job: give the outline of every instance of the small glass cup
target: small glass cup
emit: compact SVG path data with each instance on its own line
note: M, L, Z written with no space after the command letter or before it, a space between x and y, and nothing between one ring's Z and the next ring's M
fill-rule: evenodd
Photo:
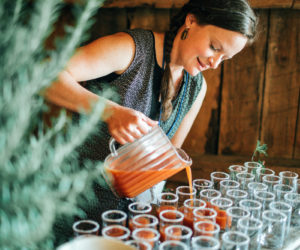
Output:
M220 190L220 182L223 180L229 180L230 178L229 174L228 174L224 172L213 172L210 174L211 180L213 183L214 189L216 190Z
M217 212L216 221L217 224L219 225L222 232L225 231L227 223L228 217L226 210L227 208L232 207L233 203L231 199L225 198L219 197L221 198L215 198L211 200L211 204L213 209Z
M273 169L267 168L262 168L258 169L256 173L257 173L257 176L256 181L258 182L262 182L262 180L263 176L270 175L275 175L275 171L271 170Z
M183 205L184 201L188 199L193 199L195 197L196 193L196 189L194 188L191 190L189 186L178 186L176 189L176 193L178 197L178 207L184 206Z
M216 250L220 249L220 244L219 240L213 237L205 236L195 236L197 237L193 237L192 242L192 249L210 250Z
M273 201L275 202L271 202L269 205L270 210L275 210L283 213L287 216L286 225L285 236L283 237L286 237L290 230L290 226L292 210L292 206L289 204L285 202L281 201Z
M238 189L240 185L237 181L231 180L222 180L220 183L220 191L223 196L227 195L226 194L226 191L230 189Z
M290 193L293 192L293 187L288 185L282 184L276 184L273 189L276 197L277 202L278 201L284 201L284 196L286 193Z
M205 207L207 208L198 208L194 209L193 213L194 215L194 223L200 221L211 221L216 222L216 219L217 213L214 209Z
M247 172L247 168L245 166L241 165L232 165L230 166L229 166L230 178L232 180L236 180L234 181L238 180L236 178L236 174L239 173L243 173Z
M248 199L244 199L239 202L239 206L244 209L250 212L250 218L255 218L259 219L261 217L262 205L259 201Z
M226 228L227 228L227 232L229 230L233 231L238 229L237 228L238 220L242 218L249 217L250 217L250 212L242 208L238 207L231 207L227 209L226 210L227 216L228 216Z
M174 225L182 225L183 223L184 215L182 212L175 210L165 210L159 213L159 224L160 236L160 240L161 242L165 241L165 231L166 227Z
M158 207L156 210L157 215L159 218L159 213L164 210L177 210L178 204L178 195L170 192L163 192L165 193L161 193L158 197Z
M268 190L268 186L266 184L258 182L252 182L248 183L248 189L249 199L254 199L254 192L259 191L266 191Z
M249 249L261 250L261 244L260 242L262 233L262 229L263 225L261 220L253 218L247 217L246 217L238 220L238 225L237 227L238 231L243 233L249 236L250 240L249 245Z
M262 246L262 247L269 248L281 249L283 247L284 241L286 222L287 218L285 214L281 212L274 210L265 210L262 214L263 227L261 240Z
M212 189L213 187L213 182L209 180L205 179L194 179L192 183L193 183L193 186L196 190L196 195L198 199L199 197L200 191L202 191L204 189Z
M151 250L152 248L152 247L148 242L139 240L129 240L124 242L125 244L133 247L138 250Z
M134 202L128 205L129 215L129 219L130 219L136 215L144 214L148 214L152 211L152 207L149 203L139 202Z
M229 189L231 190L227 190L226 194L226 198L228 198L232 200L234 206L238 206L239 205L239 201L243 199L246 199L248 197L248 193L246 191L238 189Z
M97 235L99 234L99 230L100 228L99 224L95 221L91 220L79 220L74 223L72 227L73 229L74 235L75 237L80 236Z
M220 227L218 224L212 221L206 220L208 221L199 221L194 224L194 236L208 236L213 237L217 239L219 239Z
M251 173L239 173L236 175L237 181L238 181L240 185L239 189L247 191L248 189L248 185L249 183L254 181L255 177L255 175Z
M291 227L299 229L300 227L300 194L294 193L286 193L284 197L285 202L291 205L292 207L291 223Z
M273 192L273 186L277 184L280 184L281 181L281 177L274 175L265 175L267 176L263 176L262 181L262 182L268 186L268 190L266 191Z
M152 249L154 249L158 247L159 242L160 234L158 231L158 230L151 228L136 228L132 233L132 238L135 240L149 243L150 244Z
M213 198L216 198L221 197L221 192L217 190L213 189L205 189L200 192L200 199L204 200L206 202L206 206L209 207L211 207L210 202Z
M169 240L162 242L159 246L159 250L189 250L189 247L185 244L182 242L175 240Z
M262 164L261 164L258 162L252 161L248 161L250 162L245 162L244 165L246 168L248 173L250 173L254 174L255 178L257 178L257 170L262 168Z
M126 226L127 214L124 212L120 210L108 210L104 212L103 212L101 216L102 220L102 228L103 228L110 225L119 225Z
M236 231L227 231L229 232L225 232L222 236L222 250L230 250L235 249L244 250L248 250L248 247L250 240L249 236L243 233Z
M262 213L265 209L266 211L269 207L269 204L273 201L275 201L275 194L271 192L265 191L258 191L254 193L254 196L255 200L259 201L262 205Z
M140 214L142 215L137 215L133 217L130 224L129 225L130 230L132 231L137 228L150 228L157 229L158 227L158 222L159 224L158 218L152 215L146 214Z
M281 184L283 184L288 185L292 187L295 193L297 190L297 184L298 174L294 172L290 171L281 171L279 174L279 175L281 178Z
M191 228L181 225L172 225L174 226L170 226L166 227L165 232L166 241L170 240L174 240L183 242L184 243L188 246L190 245L190 242L193 232Z
M299 195L300 193L300 179L298 179L297 182L297 189L296 191Z
M179 210L184 214L184 218L183 223L184 225L189 227L189 228L193 229L194 217L193 212L195 208L202 208L206 207L206 202L200 199L189 199L185 200L183 209Z
M102 230L102 236L106 238L116 239L118 240L125 241L129 239L130 234L130 230L126 227L119 225L111 225L104 227Z

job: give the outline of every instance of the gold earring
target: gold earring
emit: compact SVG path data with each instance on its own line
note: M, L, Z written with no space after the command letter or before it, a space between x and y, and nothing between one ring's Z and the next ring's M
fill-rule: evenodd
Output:
M185 28L183 32L181 34L181 40L185 40L187 37L189 29L187 28Z

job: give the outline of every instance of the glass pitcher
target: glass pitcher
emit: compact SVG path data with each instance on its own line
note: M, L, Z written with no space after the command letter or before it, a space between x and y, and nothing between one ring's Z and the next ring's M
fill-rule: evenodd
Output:
M106 158L104 162L103 175L107 183L115 194L120 197L125 197L132 198L134 197L158 183L170 177L189 166L191 166L192 161L188 155L181 149L175 148L161 128L158 126L153 128L150 132L131 143L128 143L115 150L115 139L110 139L110 149L111 153Z

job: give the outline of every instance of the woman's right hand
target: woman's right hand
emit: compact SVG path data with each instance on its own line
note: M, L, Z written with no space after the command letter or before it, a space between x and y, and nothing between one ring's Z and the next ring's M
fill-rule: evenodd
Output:
M146 116L142 113L133 109L122 106L115 103L109 102L105 110L104 120L108 126L109 132L114 139L119 143L123 145L124 144L129 142L133 142L134 140L139 138L143 135L148 133L152 127L158 125L158 122L151 119Z

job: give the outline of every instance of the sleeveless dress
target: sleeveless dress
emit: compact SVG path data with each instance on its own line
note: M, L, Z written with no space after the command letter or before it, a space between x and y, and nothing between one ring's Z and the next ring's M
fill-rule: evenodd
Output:
M113 89L116 93L114 101L124 106L134 109L143 113L154 120L158 120L160 111L159 95L161 78L163 73L156 60L154 35L151 31L141 29L125 30L134 40L136 49L134 58L130 66L123 74L119 75L113 73L107 76L83 83L83 86L95 93L99 93L107 88ZM197 76L193 77L190 76L185 90L181 87L177 97L173 102L173 112L168 120L159 124L165 132L169 132L167 136L171 139L175 133L184 117L191 107L201 89L203 77L200 72ZM103 186L96 183L94 185L95 196L85 202L82 208L86 213L86 218L98 221L101 225L101 214L108 209L119 209L127 212L127 208L131 200L116 198L109 188L103 182ZM83 162L86 160L93 161L104 161L105 157L110 153L108 145L110 135L107 127L105 123L100 123L96 131L79 149L80 160ZM70 222L75 220L70 220L66 229L66 220L62 219L55 224L56 231L59 235L62 241L66 241L72 234L72 230ZM78 119L78 115L74 114L74 120ZM62 240L63 235L65 236Z

